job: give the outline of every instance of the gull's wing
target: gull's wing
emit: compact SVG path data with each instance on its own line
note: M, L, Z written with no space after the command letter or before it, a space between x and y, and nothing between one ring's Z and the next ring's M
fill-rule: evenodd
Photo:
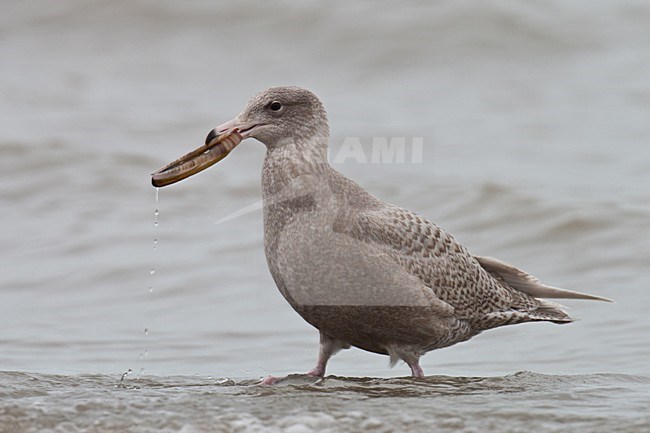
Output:
M461 244L439 227L413 212L397 207L388 205L383 208L361 212L356 216L354 225L351 229L354 235L373 244L387 254L409 273L420 279L422 283L433 290L437 297L453 306L457 317L472 320L502 320L503 324L534 320L550 320L560 322L572 321L559 305L536 298L533 290L521 290L521 285L513 284L514 278L506 278L492 269L488 269Z

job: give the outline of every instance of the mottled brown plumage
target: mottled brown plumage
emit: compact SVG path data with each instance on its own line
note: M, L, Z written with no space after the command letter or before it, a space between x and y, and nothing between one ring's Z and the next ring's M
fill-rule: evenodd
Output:
M474 256L450 235L424 217L381 201L333 169L327 161L329 129L325 110L316 96L307 90L294 87L275 87L254 96L240 115L210 135L239 131L243 138L254 137L268 146L262 172L262 187L264 202L264 247L270 271L281 293L301 316L321 332L321 345L318 365L310 374L323 376L329 356L341 349L354 346L373 352L390 355L392 364L401 358L411 367L413 376L423 376L417 360L427 351L451 345L494 327L532 321L568 322L572 320L559 305L539 298L546 297L597 299L602 298L545 286L528 274L495 259Z

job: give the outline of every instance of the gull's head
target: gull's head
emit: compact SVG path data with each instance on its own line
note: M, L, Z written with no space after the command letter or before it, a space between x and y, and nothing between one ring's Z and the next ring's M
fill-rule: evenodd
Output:
M209 133L207 141L213 137L236 131L241 135L243 139L251 137L257 139L271 149L293 142L299 142L326 143L329 134L327 116L324 108L317 96L308 90L298 87L286 86L268 88L252 97L242 112L232 120L221 125Z
M267 89L252 97L242 112L233 119L210 131L204 145L163 167L152 175L152 184L157 187L166 186L186 178L207 168L224 158L245 138L254 138L265 144L270 152L290 145L299 151L316 155L317 158L326 159L329 130L326 112L320 100L311 92L303 88L290 86L281 86Z

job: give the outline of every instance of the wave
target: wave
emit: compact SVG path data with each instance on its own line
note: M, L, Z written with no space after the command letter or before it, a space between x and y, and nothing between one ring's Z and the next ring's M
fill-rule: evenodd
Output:
M639 432L650 426L650 419L645 411L650 383L650 377L620 374L556 375L522 372L500 377L462 377L432 376L418 380L407 378L384 379L329 376L321 380L295 374L273 386L259 386L255 381L178 376L168 377L136 377L116 375L52 375L18 372L0 372L1 431L38 431L43 429L90 430L97 432L143 432L154 431L177 432L238 431L242 432L277 431L333 432L338 431L419 431L468 432L486 428L492 431L523 431L535 425L535 431L548 432L562 430Z

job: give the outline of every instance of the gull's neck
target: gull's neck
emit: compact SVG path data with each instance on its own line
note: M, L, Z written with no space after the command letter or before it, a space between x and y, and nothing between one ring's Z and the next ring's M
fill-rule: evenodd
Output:
M267 146L267 151L262 170L262 186L265 199L295 184L296 180L307 177L319 177L323 176L332 169L327 159L327 151L329 138L327 134L316 134L306 139L293 137L286 138L278 141L271 146Z

